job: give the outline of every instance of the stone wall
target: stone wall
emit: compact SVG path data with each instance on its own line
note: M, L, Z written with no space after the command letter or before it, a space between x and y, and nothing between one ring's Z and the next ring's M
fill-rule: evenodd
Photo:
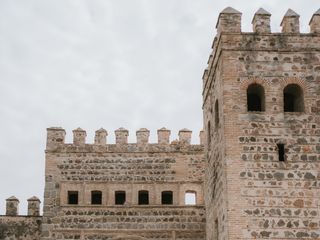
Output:
M284 33L269 33L270 14L261 9L257 12L253 21L255 33L241 33L241 13L229 7L220 14L218 24L218 34L213 45L213 51L209 60L209 66L204 75L204 115L206 135L214 128L208 128L208 121L215 122L216 116L214 106L216 98L220 103L220 118L223 137L220 137L219 132L211 132L211 142L216 140L223 141L224 149L208 148L208 156L217 156L209 159L207 180L216 182L208 185L206 200L208 216L223 216L228 225L221 226L218 217L218 231L212 223L215 217L207 218L207 239L320 239L320 218L319 205L320 193L319 176L320 162L320 53L320 33L314 30L320 25L319 18L314 16L310 22L312 33L299 34L299 16L291 10L286 14L282 23ZM299 112L284 112L284 88L290 84L298 85L303 93L304 109ZM252 84L257 84L264 89L265 110L252 112L247 110L247 89ZM211 203L215 199L217 188L224 192L227 211L226 215L221 215L224 206L216 204L213 208ZM285 152L285 161L279 161L279 152L277 144L284 144ZM216 161L221 161L222 174L217 174ZM226 186L220 183L226 178ZM217 155L222 149L222 157Z
M41 226L42 217L24 216L0 216L0 239L11 240L40 240Z
M148 143L148 130L140 129L137 133L137 143L127 143L128 131L122 128L115 131L116 137L116 144L106 144L106 131L101 129L97 131L94 145L85 143L86 132L81 129L74 130L74 139L73 144L64 143L65 131L59 128L49 128L48 133L46 156L46 177L44 207L44 214L42 239L164 239L191 239L196 240L205 239L205 214L203 194L204 162L203 145L190 145L191 131L184 129L179 132L179 141L169 142L169 130L163 129L158 130L159 142L154 144ZM145 205L138 205L138 194L140 190L149 191L149 203ZM162 191L172 191L173 201L170 205L161 204ZM124 205L115 205L115 191L125 191L126 199ZM196 205L186 205L184 195L189 192L196 193ZM90 194L94 191L100 191L102 195L101 204L92 204ZM69 204L68 195L70 191L77 192L78 196L78 204Z

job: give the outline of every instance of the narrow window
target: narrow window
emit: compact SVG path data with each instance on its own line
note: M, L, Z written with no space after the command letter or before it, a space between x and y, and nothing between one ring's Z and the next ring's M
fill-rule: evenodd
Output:
M102 192L100 191L92 191L91 194L91 204L101 205L102 203Z
M249 86L247 90L247 110L250 111L259 111L257 112L265 111L265 93L264 88L260 85L255 83L250 85Z
M210 121L208 121L207 132L207 142L208 150L210 148L211 140L211 125Z
M126 192L124 191L116 191L115 194L115 204L117 205L121 205L125 204L126 200Z
M219 124L219 105L218 100L216 100L215 105L215 128L217 128Z
M68 191L68 204L72 204L74 205L78 204L78 191Z
M218 219L215 220L215 225L214 230L215 228L215 234L216 238L214 239L219 239L219 230Z
M188 205L196 205L196 192L194 191L187 191L185 194L185 204Z
M290 84L285 87L283 92L284 102L284 112L303 112L304 110L304 101L303 92L300 86L299 86L295 84Z
M138 196L139 194L138 199L138 204L141 205L148 205L149 203L149 192L147 191L142 191L144 190L140 191L139 190Z
M162 194L161 203L164 204L173 204L173 192L171 191L163 191Z
M278 152L278 160L281 161L285 161L285 151L284 144L277 144Z

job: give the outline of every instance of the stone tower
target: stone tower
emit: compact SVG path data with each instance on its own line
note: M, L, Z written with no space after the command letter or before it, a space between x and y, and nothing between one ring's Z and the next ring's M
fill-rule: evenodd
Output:
M241 31L241 13L232 8L227 8L220 13L217 24L217 35L214 40L212 51L203 78L203 110L206 139L206 166L205 195L207 223L206 231L207 239L312 239L320 239L320 201L320 54L320 11L316 12L310 20L310 33L303 34L299 32L299 15L292 10L288 10L281 23L282 33L271 33L270 24L270 14L262 8L258 10L252 20L253 32L245 33Z

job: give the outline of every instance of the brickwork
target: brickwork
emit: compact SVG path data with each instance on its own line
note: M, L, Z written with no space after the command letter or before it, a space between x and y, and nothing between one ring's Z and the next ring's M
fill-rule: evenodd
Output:
M154 144L148 143L149 130L141 129L137 131L137 143L128 143L127 139L129 132L125 129L121 128L115 131L116 144L106 144L107 131L101 129L96 132L94 144L86 144L86 132L79 128L73 131L74 137L73 145L64 143L65 131L60 128L48 128L48 134L46 156L46 179L42 239L169 239L205 239L205 215L203 193L204 163L203 145L190 145L191 130L184 129L179 132L179 140L169 143L170 130L160 129L158 133L159 142ZM196 205L185 205L185 194L190 191L196 193ZM162 202L162 195L164 191L172 191L172 204L165 206ZM141 190L149 192L148 204L140 205L139 194ZM123 205L117 205L115 195L117 191L125 192L126 198ZM102 194L100 204L92 204L91 192L98 191ZM70 192L77 193L77 204L70 204L69 198Z
M268 23L270 15L263 9L259 10L253 19L253 33L240 33L241 13L228 8L220 14L217 27L218 34L214 41L212 53L209 60L209 65L204 75L203 105L204 113L204 124L207 137L206 157L208 155L206 179L207 239L320 239L320 214L319 210L320 184L320 137L320 35L315 33L320 24L318 13L313 16L310 25L312 34L299 34L299 16L292 9L287 12L281 24L283 28L282 33L269 33L269 24L262 24L258 17L262 15L264 21ZM291 84L302 91L302 111L284 112L285 87ZM248 98L247 89L252 84L257 84L264 89L264 111L248 111ZM216 117L214 106L215 100L219 100L220 120L218 131L213 124ZM279 143L284 145L284 161L279 161Z
M178 134L179 140L170 142L171 131L165 128L158 129L158 143L149 143L150 130L141 127L136 133L137 143L128 143L129 131L123 128L115 130L115 145L107 142L108 132L102 128L96 131L92 145L86 142L87 132L80 128L73 130L73 143L65 143L65 130L61 128L47 128L44 204L43 217L39 216L40 199L33 197L28 200L28 216L19 216L19 200L13 196L6 200L6 216L0 216L0 239L35 240L157 240L286 239L320 239L320 60L320 9L310 19L310 33L300 34L299 14L289 8L281 23L282 33L272 33L270 26L271 14L262 8L255 13L252 22L253 32L245 33L241 31L241 12L229 7L220 13L217 24L217 33L203 78L203 119L204 131L200 132L200 145L191 144L191 130L181 129ZM186 195L195 200L193 204L186 204Z

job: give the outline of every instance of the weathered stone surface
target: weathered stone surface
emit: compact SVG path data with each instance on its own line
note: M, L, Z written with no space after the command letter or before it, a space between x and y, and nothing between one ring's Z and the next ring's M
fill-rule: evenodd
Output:
M289 9L283 20L283 33L272 33L260 31L258 23L262 23L259 18L265 17L266 24L260 26L268 29L269 14L263 11L258 12L253 21L255 33L237 33L233 27L225 25L224 31L219 31L213 45L213 51L204 75L203 102L204 125L206 136L205 150L207 158L206 163L205 191L207 223L206 239L318 239L320 226L319 202L320 196L319 174L320 164L319 146L320 126L319 110L320 96L319 88L320 84L320 35L316 34L319 26L318 13L314 15L310 23L311 34L299 34L299 15ZM284 112L284 88L290 84L294 84L300 87L303 93L303 112ZM259 84L264 90L265 111L248 111L247 89L252 84ZM284 144L284 161L279 161L278 144ZM214 106L217 101L221 105L217 116ZM214 125L219 116L219 127Z

